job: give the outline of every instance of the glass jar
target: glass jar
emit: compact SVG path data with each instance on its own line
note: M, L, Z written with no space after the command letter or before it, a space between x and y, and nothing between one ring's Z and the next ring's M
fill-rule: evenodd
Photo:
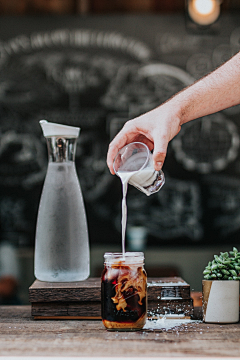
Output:
M146 322L147 314L147 275L144 266L144 254L141 252L127 252L123 257L123 253L105 253L104 257L105 261L101 281L102 311L102 320L104 325L108 330L129 331L133 331L142 329Z

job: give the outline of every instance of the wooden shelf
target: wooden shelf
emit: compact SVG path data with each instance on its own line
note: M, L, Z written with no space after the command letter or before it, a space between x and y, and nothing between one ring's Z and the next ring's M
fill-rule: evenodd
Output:
M90 278L85 281L80 282L64 283L43 282L36 280L29 289L29 300L31 303L32 315L36 319L64 319L101 319L101 282L100 278ZM190 295L190 286L184 280L178 277L172 278L148 278L148 314L152 317L169 314L178 316L181 315L189 318L193 313L193 301Z

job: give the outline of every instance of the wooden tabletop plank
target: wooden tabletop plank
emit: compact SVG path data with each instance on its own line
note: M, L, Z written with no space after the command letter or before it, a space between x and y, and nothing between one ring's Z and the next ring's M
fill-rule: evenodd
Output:
M191 322L177 326L168 330L160 328L153 330L149 328L136 332L108 332L104 327L101 321L97 320L93 321L87 320L32 320L30 306L0 306L0 356L7 356L100 356L104 356L155 357L181 357L185 358L192 357L239 357L240 351L240 323L227 325L215 324L207 324L200 322Z

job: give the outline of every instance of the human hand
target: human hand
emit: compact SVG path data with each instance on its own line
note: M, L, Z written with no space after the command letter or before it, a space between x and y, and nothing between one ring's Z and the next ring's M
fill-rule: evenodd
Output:
M113 166L113 162L116 155L121 148L130 143L136 141L145 143L149 147L149 151L153 150L154 169L158 171L161 169L165 159L169 142L181 129L179 117L173 111L174 107L169 107L168 103L166 103L157 108L132 120L127 121L122 129L110 143L107 156L107 163L111 173L114 174Z

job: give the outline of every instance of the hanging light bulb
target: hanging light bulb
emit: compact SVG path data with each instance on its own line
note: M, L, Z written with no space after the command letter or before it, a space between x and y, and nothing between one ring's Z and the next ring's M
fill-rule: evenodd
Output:
M215 22L218 18L220 14L220 0L188 0L188 11L189 15L195 23L196 23L203 26L209 25Z
M198 13L205 16L213 12L214 11L215 1L211 0L195 0L194 3L195 8Z

